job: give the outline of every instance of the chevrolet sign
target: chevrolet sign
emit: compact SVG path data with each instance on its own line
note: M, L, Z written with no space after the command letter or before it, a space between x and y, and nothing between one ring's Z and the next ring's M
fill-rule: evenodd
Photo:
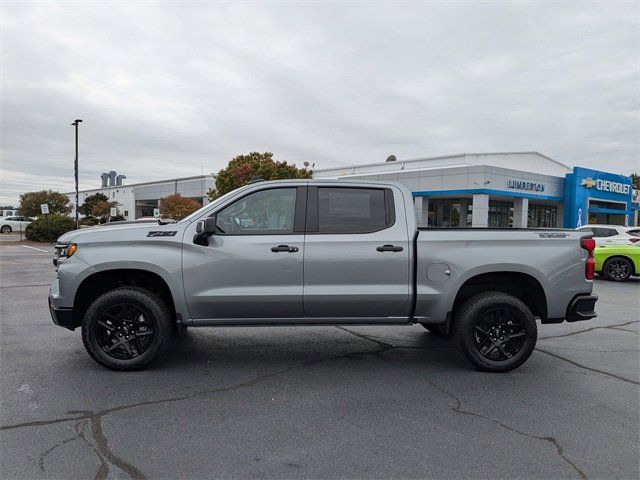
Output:
M587 188L591 188L595 187L599 191L611 192L612 193L627 195L631 192L631 185L612 181L599 179L595 180L591 178L586 178L580 183Z
M582 180L581 185L586 187L587 188L592 188L596 186L596 181L591 178L586 178Z

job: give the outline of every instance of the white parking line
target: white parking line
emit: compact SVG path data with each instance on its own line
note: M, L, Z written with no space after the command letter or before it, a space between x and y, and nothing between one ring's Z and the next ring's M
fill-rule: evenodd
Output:
M51 253L49 251L42 249L25 245L20 245L26 248L32 249L47 253Z

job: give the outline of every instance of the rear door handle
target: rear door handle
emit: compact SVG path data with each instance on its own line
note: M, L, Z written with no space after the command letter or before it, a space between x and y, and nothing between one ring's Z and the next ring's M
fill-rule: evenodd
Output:
M382 245L384 246L379 246L375 249L379 252L399 252L403 251L403 247L401 246L387 245Z
M294 253L299 251L298 247L285 245L279 245L271 248L271 251L276 253L281 252L285 252Z

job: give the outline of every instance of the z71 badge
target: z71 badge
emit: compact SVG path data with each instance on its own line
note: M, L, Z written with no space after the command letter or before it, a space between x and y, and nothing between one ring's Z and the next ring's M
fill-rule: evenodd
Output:
M152 231L148 232L147 237L172 237L176 235L178 231Z

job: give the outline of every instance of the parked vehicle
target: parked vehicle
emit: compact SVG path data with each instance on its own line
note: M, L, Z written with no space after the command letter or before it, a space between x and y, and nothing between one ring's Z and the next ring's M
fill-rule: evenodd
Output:
M223 196L175 224L110 225L70 232L59 238L55 260L59 275L52 285L48 301L54 323L72 330L81 326L84 344L89 354L101 365L121 371L143 368L164 351L173 330L184 331L187 327L237 325L410 325L418 323L437 335L455 335L465 357L479 369L501 372L518 367L531 355L537 340L536 318L543 324L587 320L596 316L594 309L597 298L592 292L594 242L590 235L572 230L496 229L417 229L412 192L398 183L315 180L286 180L250 184Z
M640 243L635 243L631 245L609 245L597 246L595 250L595 271L600 274L606 279L614 281L627 281L632 276L640 275Z
M640 240L640 232L637 227L633 228L615 225L608 225L592 224L576 228L577 231L584 232L591 232L596 240L596 245L626 245Z
M20 216L10 216L6 217L0 218L0 233L10 233L13 231L25 231L26 227L33 221L31 218Z

